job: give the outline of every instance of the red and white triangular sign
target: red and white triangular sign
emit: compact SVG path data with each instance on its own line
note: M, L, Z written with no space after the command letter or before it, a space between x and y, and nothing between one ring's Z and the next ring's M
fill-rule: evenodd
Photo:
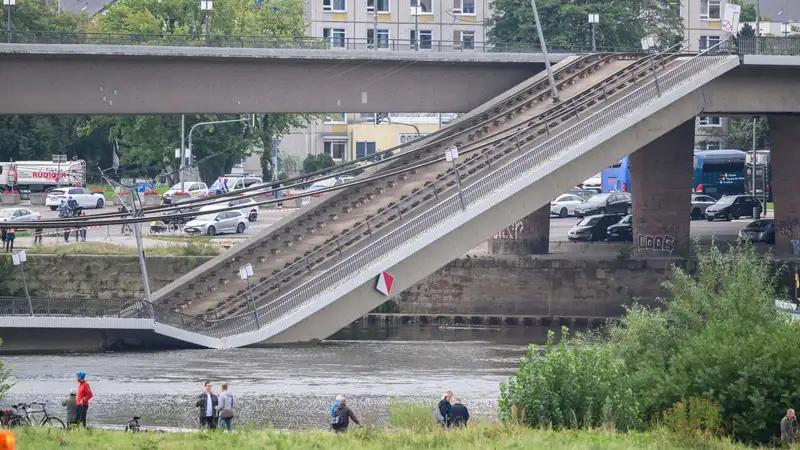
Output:
M383 271L379 276L376 286L376 290L390 297L395 278L391 273Z

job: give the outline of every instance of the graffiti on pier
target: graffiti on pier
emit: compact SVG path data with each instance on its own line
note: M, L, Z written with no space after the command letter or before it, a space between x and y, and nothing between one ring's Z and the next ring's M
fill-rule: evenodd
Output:
M667 235L658 235L654 236L642 234L638 234L638 250L643 251L662 251L671 254L675 248L675 241L674 237Z
M516 239L521 238L525 227L523 221L519 221L501 230L492 237L495 239Z

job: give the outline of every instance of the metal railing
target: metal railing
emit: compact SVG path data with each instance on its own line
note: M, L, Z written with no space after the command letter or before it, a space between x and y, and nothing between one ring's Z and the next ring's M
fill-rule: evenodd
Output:
M239 48L296 49L384 51L456 52L504 53L539 53L541 48L531 43L436 40L386 39L379 38L377 43L370 39L360 38L278 37L258 35L227 36L223 35L212 35L208 37L194 34L188 35L132 33L99 33L77 32L27 31L12 31L9 35L8 43L29 44L73 44L106 45L134 45ZM553 53L588 53L592 51L590 46L561 46L549 50ZM599 47L596 52L640 52L640 49L629 47Z
M383 214L395 214L401 221L398 227L381 235L373 235L376 217L358 225L359 233L351 232L354 242L367 238L370 243L358 249L352 246L343 248L338 243L339 261L318 275L267 304L244 314L215 321L186 316L174 311L156 308L156 320L213 337L224 337L255 330L284 318L286 314L308 304L325 292L335 288L379 259L415 239L501 187L510 183L595 135L600 130L636 114L636 110L655 100L665 93L688 81L693 76L716 66L728 57L727 53L721 54L716 48L694 57L658 77L658 81L647 76L645 83L629 94L508 162L463 189L462 196L450 194L432 207L411 217L402 217L405 206L402 201L386 210ZM452 171L435 182L452 185L455 181L455 175Z
M740 55L749 55L764 54L762 55L796 56L800 56L800 37L785 37L763 36L752 36L750 37L739 37L736 41L737 50Z
M0 316L45 316L49 317L58 316L75 316L97 318L148 318L152 317L148 303L138 299L109 299L87 298L37 297L31 297L30 304L27 298L11 297L0 297Z

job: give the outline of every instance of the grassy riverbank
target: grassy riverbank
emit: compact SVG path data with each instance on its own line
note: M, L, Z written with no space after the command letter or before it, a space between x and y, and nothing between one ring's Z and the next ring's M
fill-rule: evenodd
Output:
M17 432L18 449L25 450L108 449L208 450L231 449L243 450L290 449L338 449L361 450L404 449L464 450L541 448L554 449L676 449L735 449L744 447L720 439L678 436L660 431L641 433L612 433L600 431L547 431L489 424L448 432L438 430L423 432L356 427L344 436L322 431L305 431L289 432L244 430L230 435L218 432L178 433L141 433L134 435L121 432L91 430L68 432L33 428Z

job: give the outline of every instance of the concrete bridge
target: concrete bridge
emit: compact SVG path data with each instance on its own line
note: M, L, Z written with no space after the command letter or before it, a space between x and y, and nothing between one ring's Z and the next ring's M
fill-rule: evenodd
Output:
M387 162L355 179L352 184L301 209L261 234L206 263L155 293L152 304L139 301L103 306L81 312L65 304L58 315L48 312L59 306L50 302L34 306L35 314L49 313L55 320L21 317L26 311L0 301L0 327L51 327L96 328L114 323L121 329L149 329L160 339L213 348L306 341L325 338L388 299L387 294L376 289L377 277L389 272L394 278L392 293L399 292L514 222L527 221L522 241L540 242L550 199L631 152L634 245L641 255L665 256L690 247L687 205L692 173L694 117L704 114L765 114L770 116L776 228L776 254L790 253L790 240L800 239L800 201L795 194L795 174L800 168L800 153L796 149L800 107L800 56L782 55L740 55L726 48L697 55L662 53L645 57L626 55L589 55L565 58L555 69L562 101L551 103L547 79L540 73L478 107L442 131L405 146L400 159ZM250 262L263 277L249 290L238 282L237 267ZM458 173L440 154L452 145L459 146ZM428 160L427 164L409 169L407 165Z

